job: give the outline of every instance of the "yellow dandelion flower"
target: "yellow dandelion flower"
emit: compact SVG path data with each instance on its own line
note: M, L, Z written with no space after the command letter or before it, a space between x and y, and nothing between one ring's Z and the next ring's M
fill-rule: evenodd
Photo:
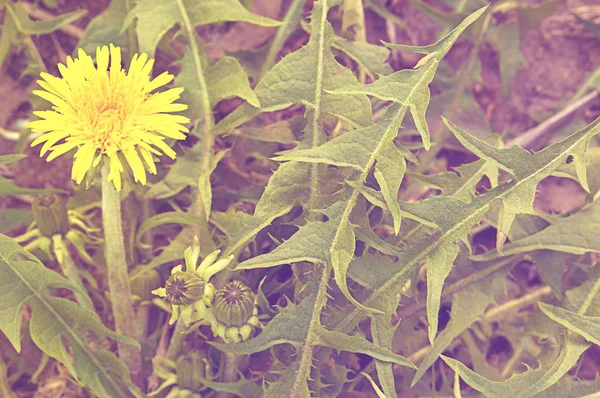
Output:
M128 72L121 68L121 49L111 44L109 49L106 45L96 50L96 67L91 57L79 48L77 60L67 56L66 65L58 64L62 79L43 72L38 83L44 90L33 90L34 94L52 103L53 110L33 112L41 119L31 122L27 125L33 132L45 133L32 142L31 147L43 143L40 156L49 151L48 162L76 147L71 176L77 183L81 183L89 169L97 166L104 156L110 167L108 181L112 181L117 190L121 190L121 174L124 170L123 162L127 163L133 172L134 180L146 185L146 170L153 174L157 172L152 153L159 156L163 153L174 159L176 154L164 141L166 137L181 140L186 138L188 118L168 113L186 110L188 105L173 102L179 98L184 88L172 88L162 92L151 94L154 90L169 83L174 77L166 71L152 80L150 77L154 62L145 55L134 54Z

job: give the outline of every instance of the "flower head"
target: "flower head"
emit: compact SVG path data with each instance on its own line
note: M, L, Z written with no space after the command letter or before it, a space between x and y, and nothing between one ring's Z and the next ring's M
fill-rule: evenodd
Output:
M121 187L121 174L124 170L123 163L129 164L135 181L146 184L146 170L153 174L157 172L153 156L163 154L175 159L175 151L164 142L166 137L180 140L184 139L189 119L183 116L169 114L187 109L187 105L174 103L180 96L184 88L173 88L157 93L151 92L171 82L173 75L165 72L150 81L154 59L148 59L146 54L134 55L128 71L121 69L121 49L111 44L110 49L104 46L96 50L96 67L91 57L79 48L77 60L67 56L66 65L58 64L62 79L43 72L38 83L45 90L34 90L33 93L53 104L52 110L34 112L40 119L26 125L35 132L44 133L30 145L35 146L43 143L40 156L49 151L48 162L72 149L76 149L72 171L72 177L77 183L81 183L89 169L98 165L104 157L110 166L108 180L113 182L118 191Z
M171 269L171 274L164 287L159 288L152 291L155 295L168 299L172 307L172 314L170 323L174 323L177 319L181 319L187 326L193 322L213 322L213 317L210 307L216 290L210 280L213 276L227 267L233 259L233 255L217 260L221 250L216 250L204 258L202 262L198 265L200 253L200 245L197 237L195 237L193 244L184 251L185 267L181 264Z

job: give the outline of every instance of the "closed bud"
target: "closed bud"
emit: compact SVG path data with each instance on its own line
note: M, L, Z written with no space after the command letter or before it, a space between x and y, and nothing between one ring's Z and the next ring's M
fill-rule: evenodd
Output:
M213 309L216 319L227 327L240 327L244 325L253 314L255 307L255 296L251 289L239 281L235 280L230 282L223 287L217 290L215 296Z
M70 224L66 206L61 198L55 194L47 196L35 198L32 205L32 212L34 220L41 234L46 237L51 237L58 234L64 236L70 230Z
M195 274L190 272L177 271L170 276L165 285L166 296L173 305L190 305L196 302L202 298L204 293L205 281Z
M249 287L239 281L235 280L230 282L223 287L217 290L213 302L213 314L215 319L211 326L214 334L222 338L226 343L243 341L248 339L255 327L259 327L260 323L257 316L258 312L256 300L256 296Z
M188 353L179 355L176 361L176 367L177 383L180 388L193 391L193 392L200 391L203 386L202 380L206 378L206 364L203 355L197 351L193 351Z

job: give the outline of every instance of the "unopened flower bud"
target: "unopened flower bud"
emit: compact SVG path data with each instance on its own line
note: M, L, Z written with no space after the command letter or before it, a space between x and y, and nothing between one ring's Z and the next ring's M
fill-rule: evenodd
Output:
M166 296L173 305L190 305L196 302L202 298L204 293L205 281L195 274L190 272L185 272L179 271L172 274L167 281L165 285Z
M240 281L235 280L230 282L216 291L213 303L213 313L216 321L212 326L213 332L222 338L227 342L239 342L248 339L254 328L260 325L257 317L258 311L256 305L256 296L250 288Z
M202 379L206 379L206 364L204 360L204 356L199 351L194 351L177 356L176 365L177 385L181 388L195 392L201 390L203 386Z
M61 198L55 194L47 196L35 198L32 205L32 211L33 217L41 234L46 237L51 237L55 235L64 235L70 230L69 219L66 206Z

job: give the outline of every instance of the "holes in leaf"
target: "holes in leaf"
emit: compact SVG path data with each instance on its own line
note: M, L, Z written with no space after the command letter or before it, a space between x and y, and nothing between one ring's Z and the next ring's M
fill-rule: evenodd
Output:
M574 159L575 158L571 155L569 155L566 160L566 164L570 164Z

